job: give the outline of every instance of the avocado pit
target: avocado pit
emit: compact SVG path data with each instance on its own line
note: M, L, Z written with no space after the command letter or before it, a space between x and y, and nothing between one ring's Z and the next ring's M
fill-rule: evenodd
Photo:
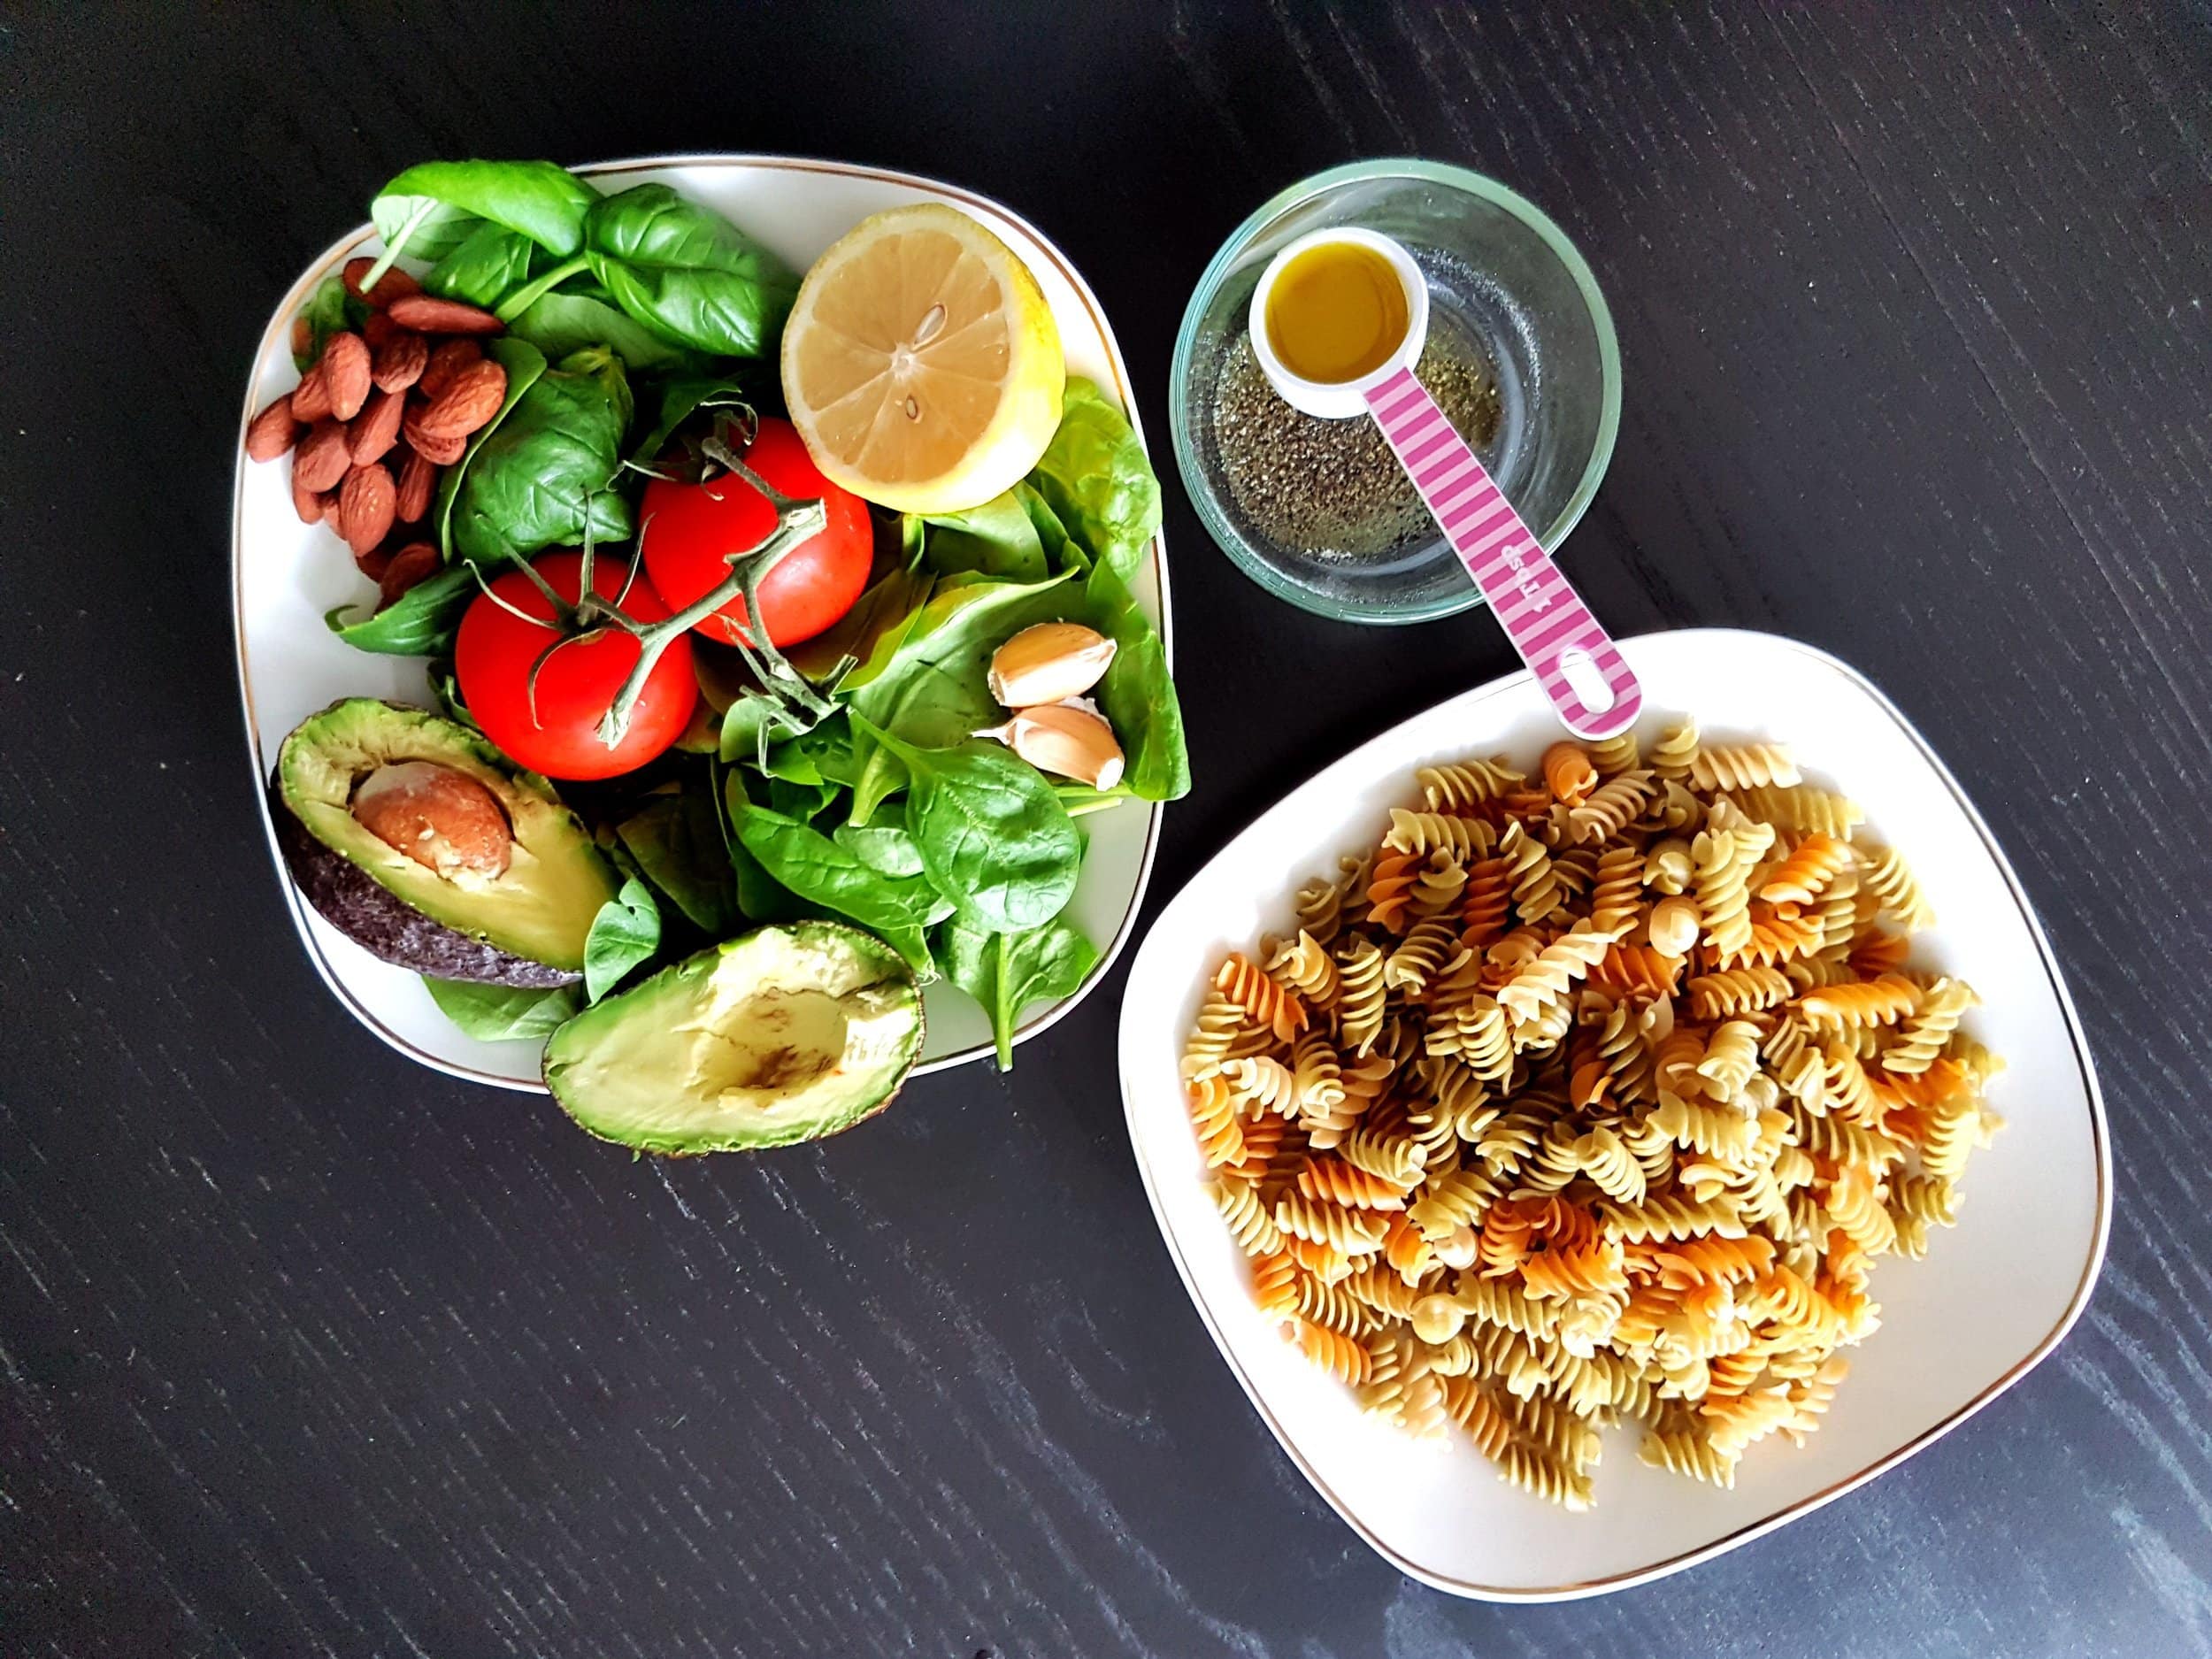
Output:
M511 863L513 836L506 817L493 795L480 781L450 767L419 759L379 765L363 779L354 792L349 809L356 821L389 847L448 879L463 871L490 879L504 874Z

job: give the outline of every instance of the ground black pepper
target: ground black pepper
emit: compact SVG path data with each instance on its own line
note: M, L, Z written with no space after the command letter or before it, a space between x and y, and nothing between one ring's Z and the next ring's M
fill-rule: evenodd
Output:
M1290 407L1268 382L1244 334L1225 356L1216 385L1213 427L1223 481L1253 531L1283 548L1346 558L1378 557L1437 532L1422 503L1372 420L1315 419ZM1432 326L1416 372L1452 424L1479 452L1496 437L1501 415L1496 380L1476 349Z

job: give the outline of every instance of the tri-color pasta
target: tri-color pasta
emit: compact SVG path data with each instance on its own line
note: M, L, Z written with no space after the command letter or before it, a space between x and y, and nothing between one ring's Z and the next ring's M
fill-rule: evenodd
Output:
M1589 1504L1601 1426L1640 1423L1643 1461L1726 1486L1753 1444L1810 1433L1879 1312L1868 1290L1873 1257L1925 1253L1930 1230L1955 1224L1963 1163L2000 1125L1981 1094L2002 1063L1965 1032L1971 987L1909 965L1907 933L1932 923L1931 903L1895 849L1854 837L1865 815L1850 801L1806 782L1783 746L1705 746L1687 719L1666 728L1645 757L1632 734L1594 747L1554 743L1528 774L1494 757L1422 769L1378 847L1300 891L1294 933L1217 964L1182 1067L1215 1202L1253 1265L1255 1297L1311 1359L1353 1386L1363 1408L1425 1437L1462 1429L1511 1483L1574 1509Z

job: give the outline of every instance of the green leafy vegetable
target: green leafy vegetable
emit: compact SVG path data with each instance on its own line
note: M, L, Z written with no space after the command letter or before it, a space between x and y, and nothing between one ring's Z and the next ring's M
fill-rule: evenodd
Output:
M520 234L561 259L575 255L581 248L586 211L599 198L594 190L549 161L467 161L428 162L405 170L388 182L371 203L371 217L388 250L385 263L403 251L424 260L439 260L457 249L485 219Z
M725 769L718 759L710 763L710 774L715 782L714 799L729 861L733 872L738 906L747 918L757 922L790 919L798 910L794 895L777 882L745 847L736 832L749 804L746 787L737 769Z
M441 570L413 588L388 608L349 623L343 619L350 607L339 606L326 614L325 623L344 643L368 653L402 656L438 656L450 653L463 614L478 590L467 568L457 566Z
M636 876L626 877L616 897L604 902L587 934L584 967L588 1001L596 1002L634 967L649 958L658 947L662 926L658 907L649 887Z
M632 373L655 373L693 366L695 355L668 343L605 300L591 296L556 292L544 293L513 318L509 326L511 334L535 345L549 357L559 358L595 344L611 349Z
M453 508L477 455L499 429L525 395L549 367L546 357L528 342L511 337L499 337L485 342L486 355L506 369L507 385L501 406L489 421L472 436L460 460L446 470L440 481L434 513L441 557L450 562L455 556L452 537Z
M333 274L319 284L299 314L307 329L309 343L306 351L294 351L294 363L303 373L319 357L331 334L361 326L367 315L367 306L347 291L342 277Z
M1059 517L1033 486L1025 480L1016 483L1011 493L1027 515L1049 568L1056 571L1066 568L1073 548L1073 558L1086 570L1090 562L1079 545L1073 543Z
M831 838L851 852L864 864L884 874L902 877L922 876L926 873L919 849L902 823L879 820L864 827L849 823L836 826Z
M528 280L532 262L542 252L538 243L519 233L488 221L479 224L459 245L438 261L423 278L423 287L433 294L488 309L496 304L504 295Z
M718 215L682 199L666 184L645 184L595 201L583 221L584 256L594 276L625 311L674 344L713 354L757 358L771 351L796 291L796 279L773 256Z
M480 1041L541 1041L579 1010L582 1001L574 985L549 989L527 989L465 981L446 980L426 976L423 983L439 1009L464 1034Z
M460 558L480 563L518 561L545 547L579 543L588 529L600 541L625 541L634 533L628 503L610 488L621 466L621 443L631 413L630 396L620 360L602 347L573 353L538 377L469 457L451 507L451 550Z
M822 634L787 650L787 660L818 684L827 684L840 664L850 660L850 665L834 682L835 690L849 695L882 675L919 620L936 579L926 571L902 568L894 570L869 587L844 618Z
M734 819L740 841L770 875L796 895L856 920L889 941L921 975L934 972L926 938L926 929L950 913L951 903L923 877L895 877L873 869L851 850L810 826L767 809L748 806Z
M656 795L618 826L618 833L649 882L668 897L694 926L718 938L733 930L741 918L719 816L710 794L688 788L675 794Z
M908 777L907 821L931 883L958 903L972 926L986 931L1021 931L1041 924L1060 912L1075 889L1082 855L1082 840L1049 783L1034 768L996 743L974 739L951 748L926 749L910 745L853 716L856 729L871 735L904 764Z
M1063 525L1065 534L1081 542L1097 563L1111 567L1125 583L1134 579L1146 546L1162 521L1159 483L1130 423L1090 380L1072 376L1066 383L1061 424L1028 480Z
M1046 554L1037 529L1022 502L1010 489L976 507L956 513L928 517L924 563L942 575L972 572L1026 581L1041 579L1048 574Z
M947 976L980 1004L990 1017L1001 1071L1011 1070L1012 1037L1023 1010L1039 1001L1069 996L1078 991L1100 962L1099 952L1075 926L1059 918L1019 933L978 931L956 918L944 924L933 939Z
M693 374L672 379L663 388L658 418L654 427L632 448L632 462L649 465L658 459L677 430L700 409L751 411L752 404L741 376L714 377Z
M1142 798L1161 802L1182 797L1190 788L1189 764L1179 697L1167 665L1164 644L1116 569L1102 560L1085 580L1088 622L1118 645L1113 661L1093 695L1124 746L1127 762L1123 784Z

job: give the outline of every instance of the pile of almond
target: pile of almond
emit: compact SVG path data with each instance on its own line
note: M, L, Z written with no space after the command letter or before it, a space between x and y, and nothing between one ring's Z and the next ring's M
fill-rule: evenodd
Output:
M380 586L380 610L435 571L440 562L437 546L413 529L427 515L442 469L461 459L470 437L494 418L506 396L506 372L484 354L478 339L503 327L489 311L423 293L414 277L394 266L365 295L358 285L374 262L359 257L344 266L345 288L372 309L360 332L334 332L296 388L262 411L248 426L246 455L258 463L292 452L291 495L303 523L326 522L346 541L360 570Z

